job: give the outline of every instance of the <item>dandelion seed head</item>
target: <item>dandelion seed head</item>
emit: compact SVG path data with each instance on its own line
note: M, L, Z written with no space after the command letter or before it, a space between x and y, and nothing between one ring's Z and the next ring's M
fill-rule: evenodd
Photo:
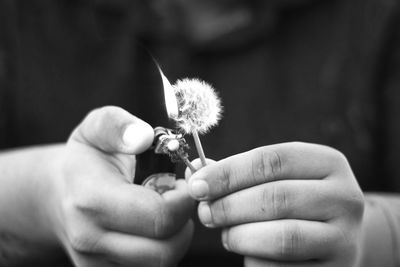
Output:
M197 79L187 79L179 80L173 85L179 108L178 116L171 117L176 121L178 127L184 132L189 134L196 130L198 133L203 134L209 131L213 127L217 125L221 117L222 108L220 99L212 86L205 82Z

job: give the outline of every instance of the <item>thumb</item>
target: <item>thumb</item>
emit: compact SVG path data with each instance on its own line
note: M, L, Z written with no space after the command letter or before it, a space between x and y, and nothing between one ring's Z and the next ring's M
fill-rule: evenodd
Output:
M69 142L77 142L88 145L108 153L138 154L144 151L150 147L153 141L154 135L154 131L150 125L121 108L113 106L101 107L90 112L72 133L69 139Z

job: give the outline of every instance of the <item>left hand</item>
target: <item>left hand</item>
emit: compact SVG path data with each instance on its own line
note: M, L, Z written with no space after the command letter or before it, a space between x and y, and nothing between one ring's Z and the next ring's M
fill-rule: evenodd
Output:
M360 233L364 204L363 195L345 157L339 152L329 147L303 143L286 143L262 147L210 164L193 174L188 180L190 193L195 198L201 201L198 208L199 218L206 227L223 227L222 240L225 249L245 256L245 266L355 266L359 253Z
M62 147L54 157L58 159L48 182L51 194L41 194L41 200L48 205L45 216L52 223L48 224L55 234L58 242L64 247L76 267L144 266L175 266L183 256L189 247L193 231L193 224L190 218L195 202L189 196L186 183L181 180L176 182L175 188L164 193L160 194L146 187L133 184L134 174L136 166L135 156L148 149L153 142L154 132L150 125L119 107L110 106L92 110L73 132L66 145Z

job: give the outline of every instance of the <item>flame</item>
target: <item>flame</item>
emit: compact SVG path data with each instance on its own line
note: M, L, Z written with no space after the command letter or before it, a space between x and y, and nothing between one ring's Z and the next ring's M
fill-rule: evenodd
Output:
M178 104L174 89L167 78L166 78L161 69L157 64L157 66L159 71L162 79L164 92L165 102L166 108L168 115L170 118L174 118L178 117L179 112L178 108Z

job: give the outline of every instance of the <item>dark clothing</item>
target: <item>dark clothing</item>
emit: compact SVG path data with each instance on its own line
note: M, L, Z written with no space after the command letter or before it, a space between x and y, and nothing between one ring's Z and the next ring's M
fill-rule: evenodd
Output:
M151 8L146 1L22 1L0 0L0 146L4 148L65 141L72 130L90 109L105 105L118 105L157 126L162 106L151 93L161 90L161 81L150 52L161 65L167 77L172 81L185 77L198 77L213 84L220 93L224 107L224 116L219 126L202 138L208 158L218 159L256 147L280 142L303 141L324 144L338 149L346 155L363 190L388 191L400 191L400 121L400 54L399 0L345 0L289 1L279 4L274 1L256 1L250 4L237 4L232 12L238 12L236 28L220 22L215 24L220 30L208 35L209 30L191 27L190 18L170 22L177 8L165 13L166 7ZM209 231L198 225L191 250L184 262L191 265L239 266L243 263L237 256L223 252L217 230ZM228 259L237 263L226 263Z

